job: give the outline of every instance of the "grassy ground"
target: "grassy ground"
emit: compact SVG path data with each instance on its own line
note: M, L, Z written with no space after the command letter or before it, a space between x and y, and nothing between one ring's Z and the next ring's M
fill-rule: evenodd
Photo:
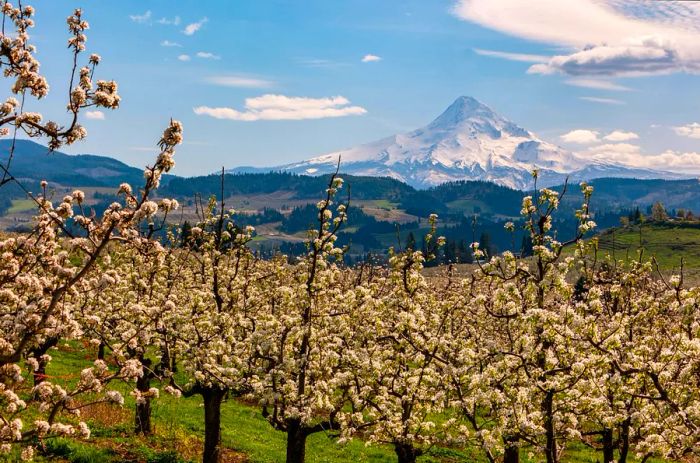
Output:
M660 270L666 273L679 272L682 260L684 268L684 273L692 279L700 279L700 228L693 224L673 223L669 222L661 224L651 223L643 224L640 229L639 225L608 230L599 235L599 244L598 259L613 255L616 260L638 260L640 255L646 261L654 258L658 263Z
M166 463L186 463L199 461L203 432L203 410L200 397L177 399L164 394L154 402L152 412L155 435L146 438L134 436L132 430L134 401L128 394L132 386L124 384L113 384L109 387L119 389L127 400L123 407L103 404L85 409L81 419L87 421L92 431L91 439L83 441L53 438L46 441L44 454L36 459L41 462L54 461L69 463L114 463L121 462ZM235 400L229 400L222 406L222 440L225 450L223 463L283 463L285 454L285 435L275 430L262 417L258 408ZM307 446L307 462L312 463L389 463L397 460L390 446L367 446L362 440L354 440L345 445L340 445L330 436L320 433L310 437ZM94 352L76 344L62 346L51 354L54 359L47 374L54 381L74 382L79 371L91 362ZM485 462L478 449L462 449L458 450L435 448L429 454L419 458L419 463ZM599 460L599 455L580 445L567 451L565 459L566 463L593 463ZM531 461L523 450L523 462L535 462L541 460L535 456ZM15 455L4 461L15 461Z

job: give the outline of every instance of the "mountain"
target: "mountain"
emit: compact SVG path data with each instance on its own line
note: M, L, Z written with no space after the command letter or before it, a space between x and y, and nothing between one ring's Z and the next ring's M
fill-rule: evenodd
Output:
M588 161L560 147L542 140L532 133L501 116L474 98L463 96L456 99L444 112L428 125L408 133L396 135L349 149L320 156L301 162L277 167L271 169L310 175L324 174L334 171L340 158L342 172L356 175L387 176L403 181L417 188L426 188L455 180L484 180L523 190L532 187L531 170L539 168L539 186L551 186L562 183L567 176L576 181L602 177L648 178L686 178L680 175L635 168L613 163ZM234 172L258 172L271 170L245 167L232 170Z
M56 151L50 153L47 147L29 140L17 139L15 147L15 152L10 169L14 177L20 180L37 182L43 180L64 185L80 186L113 187L123 182L129 182L135 187L143 183L143 170L132 167L110 157L93 155L69 155ZM13 140L0 140L0 162L6 166Z

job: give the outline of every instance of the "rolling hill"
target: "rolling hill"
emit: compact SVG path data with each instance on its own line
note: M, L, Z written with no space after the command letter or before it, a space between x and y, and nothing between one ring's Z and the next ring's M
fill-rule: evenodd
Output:
M20 139L16 141L15 154L12 161L11 172L18 179L35 182L42 180L69 186L117 186L122 182L127 182L137 185L143 180L143 170L129 166L120 161L109 157L86 154L82 155L68 155L58 151L50 152L47 147L32 141ZM12 140L0 140L0 162L6 166L12 144Z
M503 222L518 219L521 199L531 192L481 180L463 180L444 183L425 189L418 189L394 178L342 174L347 183L342 194L342 200L351 199L351 219L341 237L343 243L352 244L355 255L373 251L383 251L400 237L403 243L411 234L418 242L427 229L425 218L432 213L438 213L443 232L456 243L478 239L483 232L489 234L496 249L511 249L514 239L503 231ZM239 210L239 222L257 226L256 246L262 249L279 248L291 253L300 252L305 230L315 219L314 205L327 187L328 175L305 175L287 172L229 173L224 176L224 192L227 206ZM47 148L32 142L19 140L12 165L12 172L29 189L35 191L40 180L47 179L58 196L78 187L84 189L88 195L86 203L98 213L114 200L115 187L124 180L138 186L142 181L142 171L109 157L86 155L73 156L57 152L49 154ZM669 209L700 210L700 183L696 180L649 180L604 178L593 180L594 192L591 208L601 229L618 226L620 217L639 207L643 212L656 201L661 201ZM158 195L178 198L183 206L177 220L196 221L197 202L192 199L198 195L205 199L212 195L221 196L221 178L218 174L188 178L169 176L164 178ZM27 201L19 189L9 184L0 189L0 227L7 228L26 227L31 220L33 204ZM564 235L575 229L573 210L580 206L582 198L576 187L572 186L562 202L557 225ZM0 161L7 161L8 142L0 143ZM519 234L514 242L521 243Z

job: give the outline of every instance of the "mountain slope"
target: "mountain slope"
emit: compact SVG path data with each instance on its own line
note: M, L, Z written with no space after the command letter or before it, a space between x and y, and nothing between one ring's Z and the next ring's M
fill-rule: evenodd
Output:
M135 187L143 183L143 170L132 167L110 157L91 155L68 155L57 151L50 154L47 147L29 140L17 140L11 167L11 172L15 178L22 180L38 181L45 180L63 185L82 186L117 186L122 182L129 182ZM0 162L6 166L12 142L11 140L0 140Z
M569 174L575 181L599 177L678 178L682 176L628 167L611 163L589 162L555 145L542 140L535 135L494 112L487 106L473 98L461 96L438 117L425 127L345 150L324 155L305 161L274 168L279 170L312 175L328 173L335 169L340 158L342 172L358 175L387 176L401 180L417 188L425 188L454 180L486 180L513 188L526 189L532 187L531 170L536 167L540 170L539 185L544 186L560 185ZM250 167L233 170L251 172Z

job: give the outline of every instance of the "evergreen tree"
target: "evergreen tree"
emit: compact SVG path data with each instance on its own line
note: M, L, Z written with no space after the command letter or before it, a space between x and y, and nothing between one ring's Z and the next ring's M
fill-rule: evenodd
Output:
M457 253L458 253L458 259L460 263L473 263L473 257L470 249L465 240L461 239L459 242Z
M181 231L181 235L180 239L181 247L182 247L186 246L192 234L191 229L192 231L192 227L189 221L185 220L182 226Z
M523 238L521 246L521 257L528 257L533 255L533 245L532 240L529 234L526 234Z
M409 250L415 251L416 249L416 240L413 232L411 230L408 235L406 241L406 249Z
M491 237L487 232L483 232L480 237L479 241L480 245L480 249L486 253L486 257L489 258L495 255L495 248L491 241Z
M457 246L454 240L447 239L444 249L445 261L446 264L455 263L457 262Z

